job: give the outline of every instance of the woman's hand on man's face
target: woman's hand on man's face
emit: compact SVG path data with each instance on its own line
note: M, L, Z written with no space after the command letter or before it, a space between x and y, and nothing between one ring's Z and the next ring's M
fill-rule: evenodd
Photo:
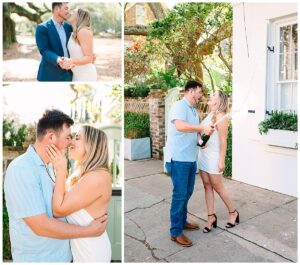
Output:
M46 151L48 158L52 164L57 173L60 173L67 174L67 168L68 162L66 157L63 151L58 150L56 146L52 144L46 146Z

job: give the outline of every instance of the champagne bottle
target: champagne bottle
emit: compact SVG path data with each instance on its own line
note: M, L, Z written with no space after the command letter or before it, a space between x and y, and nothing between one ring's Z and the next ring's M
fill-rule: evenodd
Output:
M210 138L210 135L206 135L204 132L202 135L200 133L200 138L197 144L197 146L204 147ZM210 123L211 128L214 128L214 125L216 121L216 113L214 113L212 118L211 121L211 125Z
M198 141L197 146L204 147L210 138L210 136L203 133L200 138L199 143Z

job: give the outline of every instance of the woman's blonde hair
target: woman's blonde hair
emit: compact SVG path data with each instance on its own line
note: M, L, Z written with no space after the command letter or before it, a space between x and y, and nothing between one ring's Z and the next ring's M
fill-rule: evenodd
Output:
M78 32L83 28L87 28L91 30L92 25L91 21L91 17L89 11L86 9L80 8L82 7L77 7L75 11L76 11L77 15L77 20L73 30L73 37L76 42L77 40Z
M90 126L84 125L86 126L82 126L84 147L85 149L85 154L82 161L76 163L75 167L77 173L74 179L72 180L71 185L73 185L85 174L89 172L102 169L109 171L109 163L108 142L107 137L105 133L101 130Z
M223 91L219 90L217 90L218 92L219 97L220 101L218 106L216 110L215 109L214 114L212 118L212 122L215 123L216 121L216 117L218 113L223 113L221 112L227 113L228 111L228 97Z
M219 105L216 111L218 113L222 112L227 113L228 111L228 97L223 91L219 90L218 89L218 93L220 101Z

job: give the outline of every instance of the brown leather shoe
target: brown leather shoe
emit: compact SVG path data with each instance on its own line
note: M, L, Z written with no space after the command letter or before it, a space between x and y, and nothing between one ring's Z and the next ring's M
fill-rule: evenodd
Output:
M183 234L181 236L175 237L171 237L171 240L176 242L178 244L184 247L188 247L192 246L193 242L192 244L192 241Z
M187 222L184 226L183 229L188 230L198 230L199 229L199 225L198 224L194 224L190 223Z

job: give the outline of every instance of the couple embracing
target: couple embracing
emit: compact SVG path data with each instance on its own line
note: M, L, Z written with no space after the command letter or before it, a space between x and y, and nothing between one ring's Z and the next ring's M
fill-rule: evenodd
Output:
M93 35L91 27L92 25L91 17L89 11L78 6L73 12L69 13L69 4L65 2L54 2L52 5L52 18L37 26L35 35L37 46L42 57L39 67L37 78L38 81L97 81L97 73L95 65L93 63L95 58L93 52Z
M225 158L227 146L228 120L226 116L228 99L226 95L221 91L216 91L210 95L208 103L210 112L204 120L200 123L199 114L195 107L199 102L202 95L203 85L197 81L189 80L184 87L185 92L185 96L172 107L168 124L168 135L166 149L166 162L165 166L172 179L173 187L172 200L170 212L171 227L170 228L171 240L182 246L187 247L192 246L192 242L187 236L183 234L183 230L198 230L200 225L191 223L187 221L187 206L194 189L195 177L198 168L204 187L208 218L207 223L203 230L204 233L209 233L213 227L217 228L217 217L214 207L214 192L217 192L225 204L229 213L228 222L225 228L233 228L239 221L239 212L234 208L230 198L222 183L222 176L225 169ZM208 141L201 149L197 145L202 133L211 136Z
M107 137L103 131L90 126L82 126L73 140L71 136L71 127L74 123L70 117L58 110L47 110L37 124L37 135L35 143L29 146L26 153L13 160L7 169L4 184L5 197L9 218L9 229L13 262L111 262L111 245L106 231L108 206L112 193L111 176L109 172L108 147ZM69 147L69 157L75 161L74 170L69 176L68 170L69 166L65 153Z

